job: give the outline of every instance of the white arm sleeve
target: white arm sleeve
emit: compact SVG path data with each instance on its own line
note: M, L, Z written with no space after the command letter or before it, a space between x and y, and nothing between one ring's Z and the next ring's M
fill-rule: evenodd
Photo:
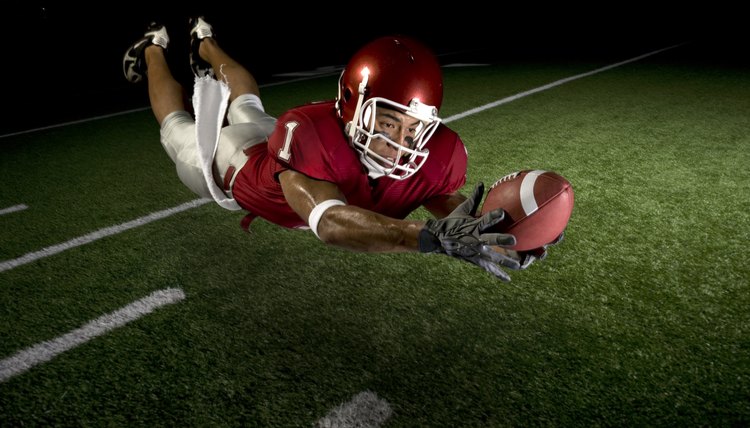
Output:
M320 240L317 230L318 224L322 216L325 211L333 206L342 205L346 204L342 201L334 199L330 199L325 201L324 201L314 207L309 216L308 220L308 224L310 228Z

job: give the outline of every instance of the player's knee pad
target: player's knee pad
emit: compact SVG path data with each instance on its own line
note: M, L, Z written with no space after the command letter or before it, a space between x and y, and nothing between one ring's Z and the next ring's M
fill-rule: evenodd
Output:
M180 153L185 150L194 150L195 145L195 122L192 116L186 111L175 111L166 116L161 125L160 134L160 140L162 145L170 158L173 162L177 162L177 159Z
M266 134L270 134L275 126L276 119L266 113L259 97L253 94L243 94L233 100L228 109L227 117L229 124L252 123L260 127L264 130Z

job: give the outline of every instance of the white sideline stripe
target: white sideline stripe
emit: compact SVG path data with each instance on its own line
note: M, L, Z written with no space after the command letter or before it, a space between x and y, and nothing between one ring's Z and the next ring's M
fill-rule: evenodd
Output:
M450 63L452 64L448 64L441 66L444 68L453 68L472 67L488 66L491 64L485 63Z
M311 80L323 77L338 75L342 72L339 71L335 71L326 73L323 74L319 74L312 76L301 77L293 79L283 80L283 81L267 83L259 86L259 88L264 88L282 85L290 83L294 83L304 81Z
M196 199L183 205L148 215L124 224L103 229L58 245L46 248L39 251L27 254L19 258L0 262L0 273L16 267L66 250L81 245L92 242L102 237L112 235L188 209L211 202L211 199ZM681 43L645 54L588 72L556 81L543 86L520 93L446 118L441 122L448 123L518 99L578 79L602 72L629 63L684 45L686 43ZM271 84L263 85L260 87L277 85L308 79L303 78ZM145 108L130 111L145 110ZM157 217L151 219L152 215ZM102 116L110 117L115 115ZM24 133L33 131L24 131ZM51 126L56 127L61 125Z
M41 127L5 134L0 135L0 139L8 137L16 136L46 130L52 129L99 120L152 109L149 107L141 107L124 111L77 120ZM262 88L303 81L333 75L340 74L340 72L331 72L333 73L323 74L295 79L286 80L278 82L260 85L259 88Z
M175 207L153 213L119 225L104 228L82 236L73 239L63 243L44 248L38 251L32 252L18 258L0 262L0 273L14 268L76 247L82 245L87 244L102 238L120 233L129 229L135 228L189 209L200 206L213 201L210 199L202 198L193 200Z
M15 212L24 210L28 208L28 206L24 204L19 204L17 205L1 209L0 210L0 215L3 215Z
M60 354L84 343L109 331L122 326L154 311L157 307L175 303L186 298L184 292L178 288L169 288L154 292L150 295L113 312L102 316L89 322L82 327L49 341L44 341L18 352L12 356L0 361L0 382L4 382L12 377L22 373L41 363L48 361Z
M148 107L143 107L125 111L88 118L51 125L42 127L36 128L0 135L0 138L3 138L21 135L35 132L63 127L76 124L85 123L93 121L122 115L151 109Z
M330 412L324 417L317 421L316 427L321 428L348 428L352 427L371 428L380 427L392 414L392 409L385 400L378 398L376 394L370 391L364 391L353 397L350 401L339 406Z
M474 108L447 118L441 122L447 123L499 106L533 94L544 91L563 84L579 79L603 72L629 63L634 62L659 53L684 45L685 43L679 44L657 50L623 61L587 72L569 77L523 92L504 98L482 106Z

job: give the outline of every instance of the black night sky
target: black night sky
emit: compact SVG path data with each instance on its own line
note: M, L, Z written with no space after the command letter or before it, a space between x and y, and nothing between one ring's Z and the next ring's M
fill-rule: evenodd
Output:
M4 17L11 25L4 39L5 103L0 135L148 106L145 89L127 83L122 76L121 63L123 52L140 35L151 20L163 21L170 33L170 61L178 78L189 79L188 54L188 18L201 13L213 24L224 49L253 71L261 84L275 73L305 70L322 66L343 65L357 48L377 35L399 33L421 38L438 53L468 51L478 60L493 61L599 58L615 61L685 41L704 43L713 54L698 61L721 60L723 51L747 62L749 36L740 18L745 15L714 6L712 11L697 6L609 5L573 8L558 6L551 9L542 3L516 6L483 2L461 2L460 9L435 6L421 14L399 3L368 3L366 7L311 4L299 6L269 2L264 5L241 6L237 2L210 6L148 6L144 3L123 2L97 6L61 6L52 3L24 4Z

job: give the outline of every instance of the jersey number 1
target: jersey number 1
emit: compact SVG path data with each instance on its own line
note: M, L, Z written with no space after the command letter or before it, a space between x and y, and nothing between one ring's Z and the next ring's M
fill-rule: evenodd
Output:
M278 158L286 162L288 162L291 156L290 145L291 147L293 133L295 129L300 123L292 121L285 124L286 130L286 134L283 147L279 150L278 154Z

